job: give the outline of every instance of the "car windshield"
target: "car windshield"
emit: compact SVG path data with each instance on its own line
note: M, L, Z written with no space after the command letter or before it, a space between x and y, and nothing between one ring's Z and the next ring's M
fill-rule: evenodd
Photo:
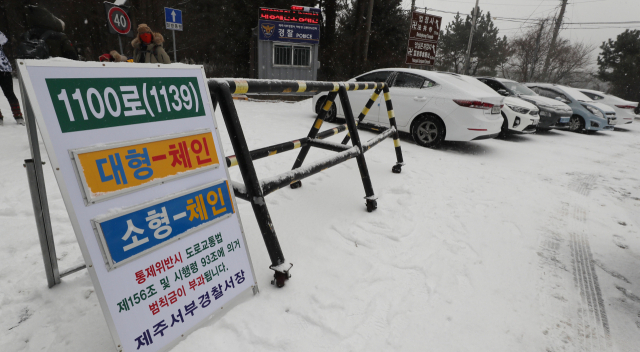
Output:
M501 83L508 89L512 92L516 94L526 95L533 96L539 95L532 90L520 83L513 81L502 81Z
M563 86L559 86L566 94L579 101L584 102L593 102L593 100L578 90L570 87Z

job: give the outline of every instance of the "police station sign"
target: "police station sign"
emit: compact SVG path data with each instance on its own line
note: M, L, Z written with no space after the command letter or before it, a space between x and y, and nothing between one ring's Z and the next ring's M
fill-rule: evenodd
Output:
M56 62L44 60L19 60L20 76L33 111L88 270L117 351L166 351L230 302L257 293L257 285L228 174L215 120L203 69L197 66L183 67L161 66L150 64Z
M319 25L311 24L304 24L288 22L282 22L259 20L259 39L261 40L274 41L319 44L320 36L320 30Z

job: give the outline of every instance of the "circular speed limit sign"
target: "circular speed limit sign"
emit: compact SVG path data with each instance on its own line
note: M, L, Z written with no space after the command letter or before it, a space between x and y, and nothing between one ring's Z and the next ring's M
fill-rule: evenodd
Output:
M108 19L110 24L116 32L120 34L125 35L129 33L131 29L131 22L126 12L122 9L118 7L112 7L108 13Z

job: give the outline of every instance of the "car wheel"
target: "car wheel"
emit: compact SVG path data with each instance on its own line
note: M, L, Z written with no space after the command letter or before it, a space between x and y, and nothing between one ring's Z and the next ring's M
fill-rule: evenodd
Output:
M325 117L324 121L329 122L335 122L336 120L337 114L337 110L335 100L334 102L331 106L328 113ZM316 104L315 111L319 114L327 99L327 95L323 97L319 98Z
M501 127L501 130L498 136L499 138L503 138L506 137L508 129L508 120L506 116L503 112L501 112L503 119L503 123Z
M574 132L578 132L583 130L585 126L585 123L583 119L578 115L572 115L569 121L569 125L568 126L570 131Z
M433 116L424 116L418 118L414 123L411 130L411 134L416 144L426 147L432 148L437 146L444 140L445 130L443 123L437 118Z

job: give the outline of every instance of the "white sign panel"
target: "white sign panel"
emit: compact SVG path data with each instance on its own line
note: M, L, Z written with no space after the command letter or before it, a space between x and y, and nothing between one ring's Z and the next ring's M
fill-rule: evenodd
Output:
M74 229L117 351L163 351L172 347L197 326L232 300L257 292L257 285L234 197L202 67L165 65L113 63L108 64L25 60L18 64L21 79L33 110Z

